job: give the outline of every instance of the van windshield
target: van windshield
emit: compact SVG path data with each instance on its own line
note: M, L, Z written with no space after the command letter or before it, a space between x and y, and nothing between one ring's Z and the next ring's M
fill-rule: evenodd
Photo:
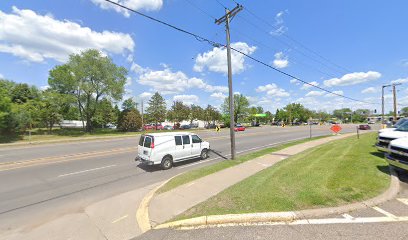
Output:
M145 139L144 143L144 147L149 148L151 148L152 141L152 137L146 136Z
M401 119L393 126L397 128L407 122L408 119L404 118L402 119Z

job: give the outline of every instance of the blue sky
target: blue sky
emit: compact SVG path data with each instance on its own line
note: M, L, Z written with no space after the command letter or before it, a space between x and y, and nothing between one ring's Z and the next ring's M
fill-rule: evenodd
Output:
M294 1L244 1L237 1L245 7L231 22L231 39L233 46L251 56L311 83L350 97L377 104L373 105L355 102L326 94L312 87L307 88L302 84L235 53L233 55L233 90L249 97L251 104L273 111L291 102L299 102L312 109L330 110L343 107L379 109L381 84L396 82L405 83L398 87L399 108L408 106L408 34L406 30L408 2L401 0L390 3L383 1ZM40 1L0 1L0 76L18 82L23 82L43 87L47 86L48 73L54 66L65 62L69 54L89 48L97 48L112 58L115 63L130 70L126 97L134 97L137 102L147 98L156 91L162 93L170 105L173 100L179 100L204 106L208 104L219 106L227 94L226 58L225 49L217 48L137 15L120 10L102 0ZM224 27L214 24L214 18L224 15L224 5L231 9L236 6L233 0L132 0L118 0L123 4L157 18L221 43L225 43ZM391 93L389 88L386 92L386 111L391 110Z

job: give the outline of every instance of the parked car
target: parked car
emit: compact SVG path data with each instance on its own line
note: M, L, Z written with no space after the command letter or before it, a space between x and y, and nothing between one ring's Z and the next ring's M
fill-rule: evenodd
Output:
M191 129L191 126L189 125L181 125L180 128L181 129L185 130L186 129Z
M193 133L183 132L167 132L163 133L154 133L141 136L139 141L138 150L138 154L135 160L140 161L144 164L151 165L160 165L162 169L166 170L171 168L174 163L196 158L204 159L208 157L208 151L210 150L210 146L209 142L204 141L197 135Z
M363 125L359 125L358 128L361 130L369 130L372 128L370 126L366 124L361 124Z
M153 129L158 130L163 130L163 128L162 124L158 123L159 124L152 124L153 128Z
M389 150L389 146L390 142L396 139L408 137L408 122L405 122L393 131L388 131L380 133L378 137L378 141L376 145L376 146L379 151L388 152Z
M145 124L143 127L144 130L152 130L153 128L154 127L150 124Z
M260 125L260 123L258 122L251 122L251 126L254 127L259 127Z
M245 131L245 127L244 126L240 124L236 124L234 128L234 131Z
M407 138L402 138L394 140L390 142L389 154L387 154L387 160L390 165L396 167L398 171L399 170L403 170L408 171L408 138L406 137Z
M162 128L165 130L173 130L173 126L170 125L166 125Z

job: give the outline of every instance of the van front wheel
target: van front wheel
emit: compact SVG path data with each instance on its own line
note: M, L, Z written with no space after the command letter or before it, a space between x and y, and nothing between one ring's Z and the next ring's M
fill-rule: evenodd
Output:
M161 163L161 167L164 171L165 170L172 168L173 164L172 159L170 156L165 156L162 161Z
M202 160L206 159L208 156L208 150L207 149L203 149L201 152L200 156Z

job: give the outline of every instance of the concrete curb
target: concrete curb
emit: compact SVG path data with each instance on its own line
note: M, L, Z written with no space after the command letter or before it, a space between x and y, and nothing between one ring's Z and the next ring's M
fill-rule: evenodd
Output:
M313 209L285 212L270 212L260 213L238 214L219 215L205 216L166 223L156 226L154 229L191 227L199 227L222 224L238 224L251 223L274 222L291 222L295 220L305 219L313 217L318 217L333 214L341 214L356 210L374 206L390 200L394 198L398 194L400 186L397 174L393 168L390 168L391 178L390 187L385 192L378 196L368 200L360 202L337 207L333 207L317 209Z
M136 219L139 227L143 234L149 230L152 229L149 216L149 205L151 200L156 192L163 186L168 182L174 178L180 175L181 173L178 174L168 179L160 184L148 193L142 200L137 210L136 215Z

